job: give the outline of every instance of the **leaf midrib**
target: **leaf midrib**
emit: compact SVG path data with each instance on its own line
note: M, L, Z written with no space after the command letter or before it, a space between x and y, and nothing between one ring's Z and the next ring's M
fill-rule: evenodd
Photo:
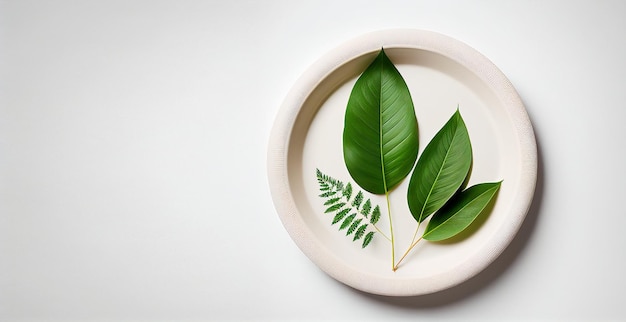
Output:
M379 99L379 112L378 110L379 118L379 146L381 165L381 172L383 183L383 188L386 195L388 193L387 182L385 168L385 164L383 146L384 148L383 135L383 126L384 128L383 119L383 61L381 60L378 67L379 75L379 90L380 94Z

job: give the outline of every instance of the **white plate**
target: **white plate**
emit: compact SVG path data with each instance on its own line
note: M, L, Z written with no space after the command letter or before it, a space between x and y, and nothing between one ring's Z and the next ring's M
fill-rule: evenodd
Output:
M270 187L276 209L285 227L296 244L312 261L333 278L359 290L375 294L399 296L428 294L454 286L472 277L488 266L506 247L517 232L531 204L536 180L537 155L533 130L523 104L512 85L497 67L482 55L461 42L436 33L417 30L389 30L364 35L337 48L316 62L297 82L286 98L277 116L270 138L268 154L268 171ZM346 182L352 181L343 161L342 138L344 114L350 91L357 78L382 47L403 76L411 91L419 124L420 152L458 107L466 123L472 142L474 161L469 184L504 180L492 210L472 226L473 234L444 243L419 242L396 272L391 270L391 245L379 235L365 250L331 225L332 215L325 214L315 175L316 168L329 175ZM407 250L416 227L406 202L407 177L391 194L397 257ZM386 205L384 197L367 195L377 204ZM388 229L385 210L379 224L383 231Z

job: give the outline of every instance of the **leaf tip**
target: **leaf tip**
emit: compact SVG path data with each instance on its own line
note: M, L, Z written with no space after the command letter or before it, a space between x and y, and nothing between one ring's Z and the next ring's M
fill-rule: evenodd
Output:
M453 117L457 119L457 120L460 119L462 120L462 116L461 115L459 106L457 104L457 108L453 116Z

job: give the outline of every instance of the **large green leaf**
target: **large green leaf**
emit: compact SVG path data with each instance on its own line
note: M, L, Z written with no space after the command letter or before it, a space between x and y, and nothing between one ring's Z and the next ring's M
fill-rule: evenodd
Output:
M448 201L461 186L468 174L472 160L472 155L470 139L464 122L458 109L445 125L440 130L426 147L419 159L410 180L407 195L410 211L415 219L420 222L439 209Z
M501 186L501 182L484 183L473 186L454 196L445 206L435 213L429 222L423 236L424 239L431 241L438 241L450 238L456 235L468 227L484 210L493 198Z
M382 49L376 58L358 79L353 88L347 105L343 137L343 147L345 163L350 174L356 183L366 191L376 194L384 194L391 190L409 174L417 158L418 148L418 128L413 104L407 85L398 71Z

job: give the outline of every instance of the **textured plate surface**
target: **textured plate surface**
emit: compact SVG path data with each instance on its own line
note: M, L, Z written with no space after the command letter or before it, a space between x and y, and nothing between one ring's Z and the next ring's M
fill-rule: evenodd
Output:
M454 286L472 277L488 266L506 247L517 232L530 207L536 182L537 156L534 134L524 106L512 85L496 66L479 53L461 42L436 33L418 30L387 30L364 35L348 42L328 53L307 70L288 94L276 118L268 147L268 172L270 188L276 209L285 227L296 244L318 266L335 279L357 289L374 294L401 296L427 294ZM469 185L481 182L504 180L492 210L472 226L473 234L442 243L419 242L395 273L391 269L391 245L379 235L365 250L331 225L332 215L324 214L323 200L319 196L315 168L345 182L352 182L343 161L342 148L342 134L345 109L351 89L359 75L382 47L403 76L410 89L419 123L420 153L436 132L459 107L471 137L474 159ZM400 255L409 247L416 225L406 203L407 178L390 194L396 240L396 253ZM367 195L386 210L384 197ZM378 226L384 231L388 230L385 210Z

